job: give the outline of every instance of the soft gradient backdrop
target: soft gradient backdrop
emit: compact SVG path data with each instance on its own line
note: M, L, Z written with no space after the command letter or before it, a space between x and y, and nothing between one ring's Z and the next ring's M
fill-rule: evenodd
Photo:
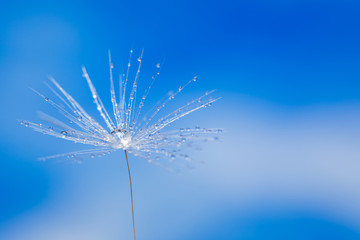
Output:
M130 156L134 185L135 209L138 239L168 240L271 239L360 239L360 2L355 0L331 1L308 0L242 1L231 0L213 1L182 0L138 1L8 1L0 0L0 240L115 240L132 238L131 213L127 171L123 153L118 152L102 158L86 160L81 164L54 161L40 162L35 158L78 149L80 146L34 132L18 124L17 119L25 119L37 122L36 111L52 112L47 104L32 92L29 87L52 96L43 83L48 75L52 75L89 111L96 114L89 91L81 74L81 64L85 65L106 105L110 107L107 50L111 49L116 68L125 65L131 48L138 54L144 48L144 73L151 73L157 62L164 62L161 75L152 92L153 101L197 75L199 80L176 100L183 103L206 90L217 89L216 95L224 97L212 107L197 112L182 121L183 126L223 127L227 130L221 137L223 141L202 144L203 151L194 151L192 155L199 162L194 169L184 169L179 176Z

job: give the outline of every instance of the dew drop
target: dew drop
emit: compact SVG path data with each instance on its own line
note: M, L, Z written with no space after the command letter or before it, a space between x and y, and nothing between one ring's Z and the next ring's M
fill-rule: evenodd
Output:
M160 68L160 63L157 63L156 66L156 68Z
M95 154L91 154L90 156L91 158L95 158Z
M191 80L194 82L198 81L197 80L197 76L196 76Z
M114 64L112 62L110 65L111 70L112 69L114 68Z
M182 86L179 86L178 89L179 93L183 88Z
M23 124L25 127L29 127L30 123L29 125L29 122L23 122Z
M200 127L198 126L195 127L196 130L200 130Z
M60 132L63 136L64 137L68 135L68 132L63 130L63 131Z
M175 160L176 156L175 154L171 154L170 156L171 160Z
M142 58L139 56L137 59L138 62L141 62Z
M48 97L44 97L44 99L46 102L50 100L49 99Z

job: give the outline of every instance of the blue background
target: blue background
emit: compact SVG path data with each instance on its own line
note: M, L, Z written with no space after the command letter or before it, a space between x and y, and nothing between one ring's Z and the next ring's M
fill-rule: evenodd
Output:
M32 92L29 87L50 95L49 91L43 83L48 75L52 75L91 113L96 114L87 86L81 75L81 65L85 65L106 106L110 107L107 51L111 48L115 68L126 64L130 48L138 55L144 47L144 74L151 74L157 62L164 62L161 75L152 92L154 102L170 89L175 89L195 75L199 75L199 81L185 91L177 100L183 103L206 90L217 89L216 95L223 98L213 106L186 118L179 125L189 126L222 127L226 129L220 142L202 144L203 151L193 151L194 160L206 162L191 170L186 169L178 176L130 155L134 181L135 209L138 239L360 239L360 79L360 1L187 1L64 1L0 1L0 240L29 239L87 239L131 239L131 217L127 173L123 154L118 152L100 159L91 159L79 164L53 161L39 162L35 158L78 149L82 146L36 133L18 124L17 118L37 122L36 110L52 113L51 108Z

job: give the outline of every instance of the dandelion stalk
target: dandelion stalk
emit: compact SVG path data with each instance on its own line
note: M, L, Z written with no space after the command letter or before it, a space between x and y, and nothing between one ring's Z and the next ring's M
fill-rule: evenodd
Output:
M126 158L127 165L129 178L130 188L131 200L132 216L133 227L134 235L134 240L136 240L135 222L134 214L133 199L132 182L131 178L131 174L129 164L127 153L127 150L124 150Z

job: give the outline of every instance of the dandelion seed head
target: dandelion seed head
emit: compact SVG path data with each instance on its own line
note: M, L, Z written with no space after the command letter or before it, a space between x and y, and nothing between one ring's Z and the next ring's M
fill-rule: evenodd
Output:
M185 90L188 85L197 81L197 76L193 77L186 83L178 87L176 91L169 91L165 97L161 100L147 113L142 111L154 81L160 76L160 63L156 64L155 72L150 79L150 84L140 96L138 92L139 78L143 61L143 51L135 60L135 78L130 81L129 76L131 71L133 50L131 50L127 69L119 74L119 92L115 91L113 76L114 66L109 53L110 93L113 113L109 114L91 80L86 68L82 66L82 75L85 79L91 92L93 102L103 121L101 124L87 113L85 109L53 78L48 78L53 85L46 84L57 97L57 102L35 91L44 101L52 106L66 119L66 123L53 117L44 114L40 114L41 119L47 122L38 124L26 121L20 121L21 124L42 133L78 143L95 146L95 148L41 158L41 160L53 158L73 158L77 160L83 157L92 158L105 155L119 149L126 150L136 156L143 157L149 162L156 163L163 157L168 158L171 163L178 158L190 161L190 156L181 152L181 148L186 142L189 147L195 141L219 140L216 134L221 133L222 129L205 129L198 126L192 128L168 129L171 124L197 110L210 106L219 99L213 99L210 95L215 91L207 91L201 96L189 102L169 113L165 114L163 109L167 107L175 98L179 94Z

